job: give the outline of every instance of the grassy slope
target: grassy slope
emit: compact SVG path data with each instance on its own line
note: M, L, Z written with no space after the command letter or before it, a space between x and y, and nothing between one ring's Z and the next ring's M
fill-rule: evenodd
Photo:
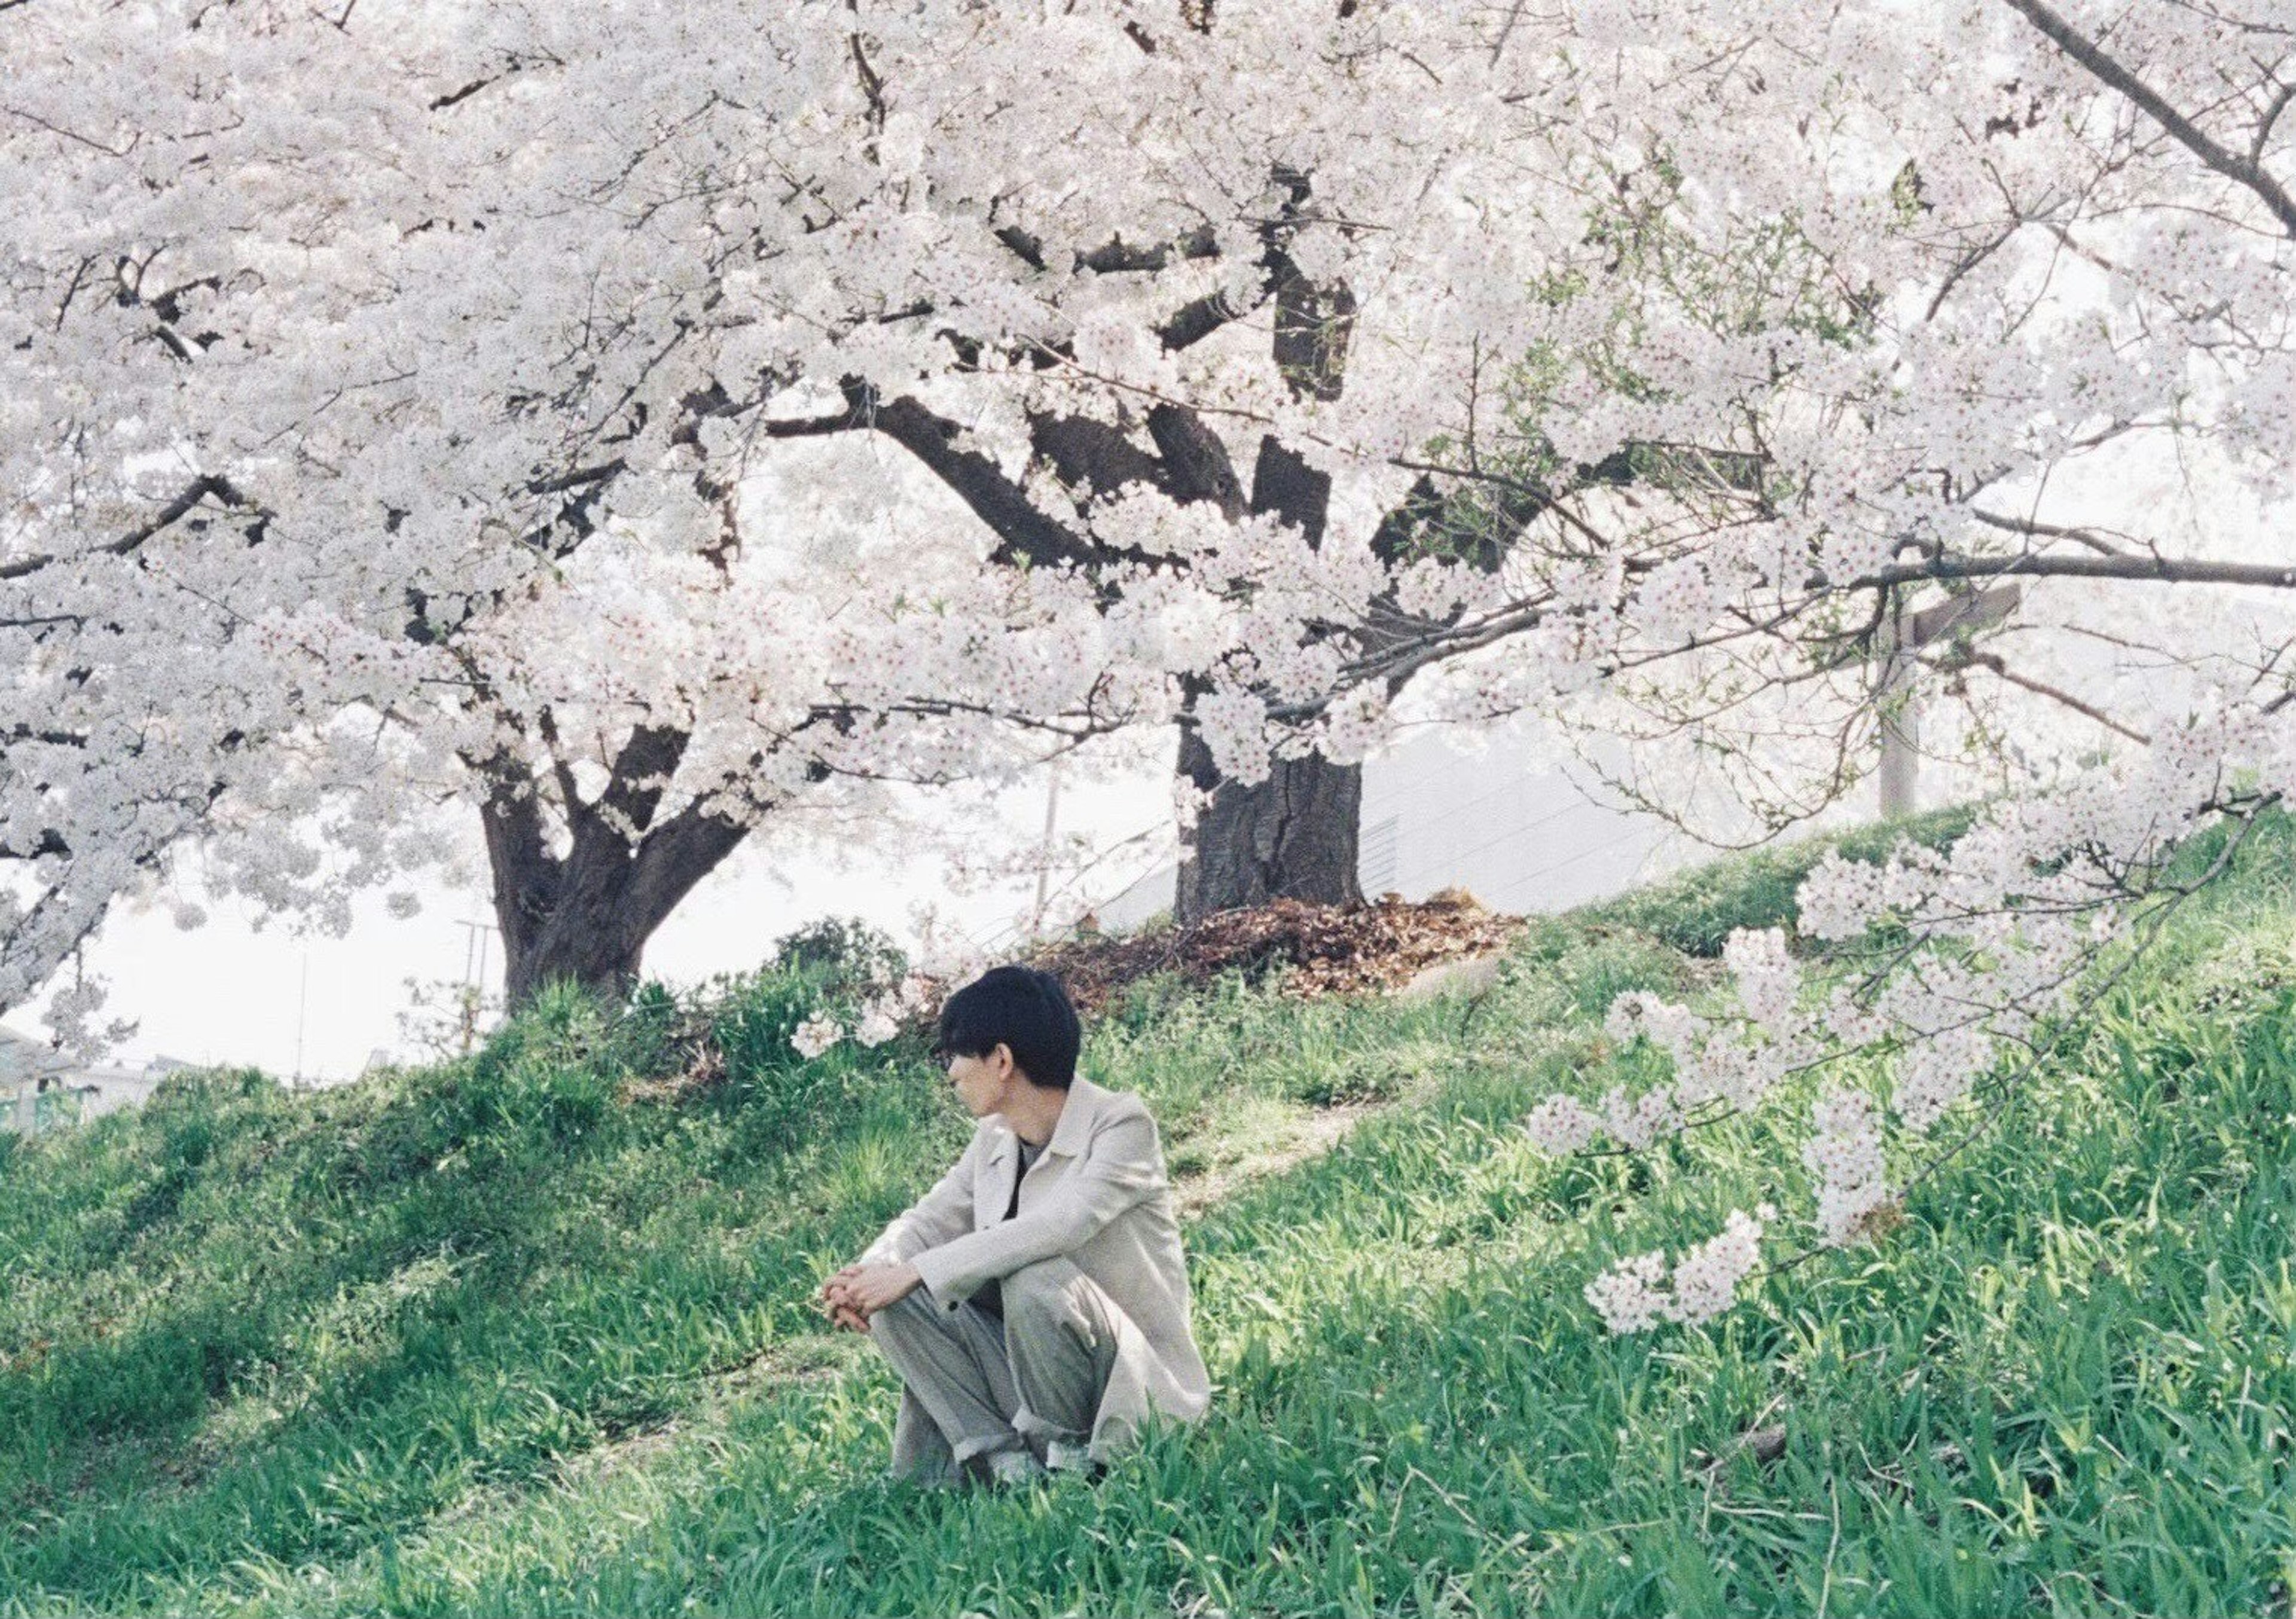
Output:
M1702 984L1716 918L1764 921L1785 892L1767 865L1714 873L1623 907L1536 926L1481 1004L1296 1006L1251 993L1146 997L1094 1033L1086 1067L1152 1100L1176 1168L1218 1174L1228 1190L1188 1230L1202 1343L1222 1391L1204 1428L1161 1437L1100 1486L1008 1497L922 1497L880 1484L893 1385L863 1344L823 1334L803 1304L813 1281L926 1181L962 1136L912 1051L788 1067L775 1057L798 989L755 985L721 1014L732 1083L687 1098L619 1100L616 1084L664 1066L654 1026L559 1003L467 1063L294 1100L252 1078L219 1080L0 1162L0 1614L125 1609L294 1612L1515 1611L2254 1612L2284 1604L2296 1568L2289 1410L2296 1407L2296 1033L2286 835L2190 914L2000 1127L1922 1190L1887 1245L1808 1264L1710 1329L1604 1339L1577 1294L1608 1255L1709 1227L1792 1160L1798 1106L1628 1160L1543 1161L1512 1125L1539 1095L1614 1082L1600 1013L1620 988ZM1331 1153L1252 1180L1234 1172L1314 1128L1316 1102L1389 1099ZM1784 1453L1760 1463L1737 1441L1777 1423Z

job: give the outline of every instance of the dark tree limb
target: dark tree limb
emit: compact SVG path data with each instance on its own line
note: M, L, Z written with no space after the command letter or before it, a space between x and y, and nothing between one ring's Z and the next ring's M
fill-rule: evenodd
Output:
M1178 500L1211 503L1233 521L1247 511L1246 496L1224 443L1192 409L1161 402L1150 409L1147 419L1148 432L1161 455L1169 490Z
M1276 311L1272 356L1294 397L1334 401L1343 391L1345 363L1357 308L1352 291L1344 283L1323 288L1308 281L1284 259L1275 284Z
M2083 556L2029 555L1995 558L1944 555L1880 568L1839 588L1862 590L1920 581L1989 578L2005 576L2059 577L2220 585L2276 589L2296 589L2296 566L2177 559L2148 555L2116 554ZM1820 576L1809 581L1812 589L1827 589L1832 583Z
M1312 544L1320 543L1327 520L1332 483L1330 476L1311 467L1303 457L1283 446L1273 434L1260 438L1249 506L1253 514L1272 513L1283 521L1304 531Z
M1160 343L1167 352L1178 353L1197 344L1231 323L1254 311L1266 298L1265 289L1262 295L1240 308L1229 301L1224 293L1215 292L1200 297L1182 306L1154 329Z
M985 454L955 447L957 425L906 397L876 403L869 413L872 427L901 446L960 497L999 540L994 560L1006 566L1023 561L1035 566L1070 565L1085 568L1119 558L1137 559L1137 553L1103 547L1044 512Z
M1069 415L1034 415L1029 421L1032 449L1037 458L1049 464L1064 484L1095 495L1109 495L1125 486L1143 482L1171 494L1164 465L1156 457L1135 445L1120 427L1087 417Z
M95 549L97 552L120 556L128 555L210 499L254 511L230 479L217 475L205 475L196 478L165 503L150 521ZM60 560L56 555L45 554L20 559L0 566L0 581L7 581L29 576Z
M611 766L608 785L592 805L571 802L566 807L573 840L567 863L570 871L585 876L592 866L627 863L636 839L644 836L690 740L690 731L667 724L636 726Z
M643 937L650 936L694 887L732 854L750 831L750 825L717 814L704 814L698 801L649 834L638 850L628 880L627 905L631 925Z
M1102 274L1160 272L1177 261L1210 259L1219 256L1213 230L1207 225L1185 233L1171 241L1145 245L1128 244L1119 235L1102 246L1078 255L1076 266Z
M2072 27L2042 0L2005 0L2006 4L2101 82L2126 96L2210 168L2257 195L2281 223L2284 233L2296 238L2296 197L2262 168L2260 145L2252 156L2232 151L2199 128L2128 68Z

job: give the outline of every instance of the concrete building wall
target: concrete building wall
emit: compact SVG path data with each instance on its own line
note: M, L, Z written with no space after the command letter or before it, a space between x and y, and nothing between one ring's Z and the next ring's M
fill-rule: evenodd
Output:
M71 1068L38 1043L11 1035L0 1047L0 1127L27 1135L38 1134L143 1104L169 1072L187 1066L162 1057L141 1070L118 1067Z
M1499 745L1477 757L1460 751L1440 735L1427 733L1371 762L1365 770L1358 878L1368 897L1391 892L1418 901L1447 887L1464 887L1491 910L1513 913L1556 912L1617 893L1646 877L1669 829L1659 820L1609 808L1583 793L1562 771L1542 767Z

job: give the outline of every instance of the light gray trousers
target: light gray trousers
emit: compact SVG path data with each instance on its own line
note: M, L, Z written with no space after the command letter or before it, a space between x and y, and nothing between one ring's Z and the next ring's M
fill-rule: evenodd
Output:
M871 1318L869 1334L931 1418L948 1451L944 1467L922 1466L919 1476L950 1471L975 1457L1026 1446L1050 1466L1084 1466L1085 1448L1116 1360L1123 1319L1119 1306L1069 1260L1058 1257L1024 1267L1002 1280L1003 1322L971 1304L952 1312L938 1308L922 1288Z

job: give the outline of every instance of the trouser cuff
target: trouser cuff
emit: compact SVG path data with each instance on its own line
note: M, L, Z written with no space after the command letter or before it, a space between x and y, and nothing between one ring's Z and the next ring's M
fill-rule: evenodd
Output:
M1054 1470L1087 1470L1097 1460L1092 1453L1084 1431L1050 1422L1022 1404L1013 1419L1013 1428L1042 1452L1047 1468Z
M1021 1434L1009 1428L995 1434L972 1437L954 1442L950 1447L954 1461L960 1466L976 1458L1011 1449L1026 1448L1026 1442Z

